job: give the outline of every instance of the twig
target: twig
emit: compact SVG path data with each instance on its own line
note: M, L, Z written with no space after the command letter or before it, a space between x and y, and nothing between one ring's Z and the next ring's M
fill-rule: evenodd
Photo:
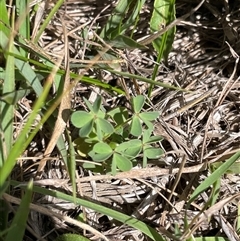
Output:
M62 21L63 30L65 43L65 67L66 71L64 83L63 90L59 97L61 100L57 117L57 120L49 143L44 153L44 157L39 163L39 165L37 171L37 176L41 175L42 172L50 155L55 147L60 136L63 133L69 118L70 112L71 102L70 89L69 91L70 82L70 78L69 59L68 40L67 33L64 21L65 20L61 19Z
M154 167L155 168L152 168L134 169L126 172L123 172L119 173L114 176L108 174L106 175L100 175L88 177L84 177L77 179L77 181L82 182L86 182L95 180L107 180L112 179L139 178L146 178L158 176L171 175L176 174L179 172L180 168L175 168L171 169ZM203 171L204 164L200 164L194 166L182 168L182 173L194 173L198 172Z

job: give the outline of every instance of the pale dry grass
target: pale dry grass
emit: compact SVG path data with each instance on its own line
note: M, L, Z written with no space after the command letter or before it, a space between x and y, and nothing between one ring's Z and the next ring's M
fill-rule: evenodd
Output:
M170 54L168 63L160 63L157 80L184 88L192 92L184 93L162 88L155 87L151 100L153 108L162 112L156 125L155 134L161 135L166 139L159 145L166 153L162 160L151 162L146 170L137 170L118 176L114 180L106 176L92 176L78 164L78 189L79 195L99 202L145 221L173 240L174 223L178 223L182 229L185 213L190 221L197 215L208 199L210 193L204 192L188 210L184 210L187 198L203 179L209 175L208 164L228 158L240 148L239 116L240 102L240 90L238 56L239 52L239 20L240 13L237 1L231 4L215 3L217 1L206 1L200 9L189 18L178 26L173 48ZM78 1L68 0L51 22L38 43L46 53L56 59L64 47L63 29L58 14L64 16L69 37L70 61L71 71L80 72L85 65L84 60L88 60L90 55L95 53L92 49L103 46L101 42L95 42L95 33L101 28L114 7L114 1ZM67 206L60 200L37 196L34 201L39 205L47 205L51 210L73 216L79 213L84 212L90 225L100 231L110 240L147 240L144 236L137 231L113 221L107 217L73 205ZM213 217L209 223L206 218L193 235L214 235L219 234L226 235L226 230L221 223L227 223L234 231L237 212L236 200L214 212ZM56 157L47 167L43 176L43 180L39 180L36 184L62 190L71 193L68 176L56 151L52 155ZM12 179L27 181L36 171L35 167L25 171L35 161L33 157L44 152L49 136L45 135L46 129L42 130L26 152L26 157L32 161L23 161L21 168L17 168ZM121 97L114 98L100 89L79 83L76 87L73 108L82 108L82 96L94 98L96 93L101 94L108 105L112 107L127 102ZM131 60L139 73L150 78L156 57L154 52L150 46L147 51L133 50L129 51L126 58ZM48 219L44 216L33 212L29 223L38 237L46 234L50 229L46 223L46 219L51 228L59 233L74 230L56 218ZM229 174L221 179L220 201L232 194L239 192L240 175L236 174ZM151 1L148 1L140 17L140 26L136 35L137 39L147 35L149 31L146 19L150 19ZM110 83L114 83L117 77L103 70L93 68L87 73ZM177 1L177 16L179 17L190 11L197 4L187 0ZM24 102L25 107L19 111L17 119L29 110L28 103ZM125 80L130 95L134 94L134 89L129 79ZM147 87L144 83L138 82L140 93L146 94ZM44 12L43 19L51 7L49 3ZM83 38L83 31L88 34L88 39ZM128 70L128 66L122 65L123 71ZM51 240L51 234L44 239ZM82 232L75 227L74 232Z

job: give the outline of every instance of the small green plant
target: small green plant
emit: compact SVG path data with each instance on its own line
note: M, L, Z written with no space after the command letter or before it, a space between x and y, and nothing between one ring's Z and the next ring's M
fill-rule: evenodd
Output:
M84 99L89 111L79 111L72 113L71 120L75 127L79 128L79 137L75 141L79 154L83 156L88 156L95 162L102 162L101 170L111 170L112 174L115 175L117 171L129 171L137 161L136 159L141 155L143 156L143 166L145 167L148 159L152 159L159 158L163 153L162 149L153 147L152 144L163 139L159 136L152 136L153 126L153 122L159 115L158 111L146 112L142 111L145 101L144 96L140 95L132 98L132 104L133 114L129 116L127 109L123 107L118 107L113 109L108 112L102 107L102 100L99 95L96 100L92 105L88 100ZM95 165L84 164L86 168L93 168L99 171Z

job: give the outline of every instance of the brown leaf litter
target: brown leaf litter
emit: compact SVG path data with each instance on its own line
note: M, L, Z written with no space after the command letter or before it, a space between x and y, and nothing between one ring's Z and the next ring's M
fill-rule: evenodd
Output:
M152 109L162 112L155 124L155 134L163 136L165 140L158 146L164 150L165 154L160 160L149 162L147 169L137 168L125 173L119 173L114 178L108 175L97 175L83 169L81 165L77 164L77 177L78 195L136 217L155 228L169 240L174 240L173 234L176 223L182 231L185 214L191 225L184 233L181 240L190 235L221 235L237 239L235 224L239 202L239 174L226 174L221 180L220 195L216 204L202 212L210 194L208 190L198 197L189 209L186 209L186 201L193 191L209 174L209 164L225 160L240 149L239 125L240 121L239 43L239 20L240 13L238 1L216 1L206 0L198 11L179 23L172 50L167 63L160 63L157 80L186 89L189 92L182 92L155 86L151 99ZM64 36L60 16L64 17L69 38L70 70L81 74L81 69L85 67L93 46L103 46L100 41L96 42L96 32L104 25L116 2L108 0L98 1L87 1L67 0L55 16L41 37L38 44L48 57L58 59L64 48ZM81 233L82 229L64 222L58 214L74 217L80 213L84 214L88 224L98 231L94 235L85 231L85 235L94 240L98 240L98 232L105 236L109 240L148 240L142 233L91 210L68 203L68 205L61 200L35 195L33 203L53 211L55 218L46 218L45 213L33 208L29 222L25 240L34 240L40 237L44 240L50 240L57 233L72 231ZM12 175L12 179L26 182L36 174L36 166L28 167L37 161L35 157L43 155L50 137L45 134L49 132L44 126L31 144ZM54 160L49 160L45 169L41 180L36 180L35 184L62 191L71 194L71 186L68 175L56 150L52 154ZM115 49L118 54L131 62L135 68L130 68L126 61L119 66L125 71L130 71L134 74L150 77L155 63L156 55L150 45L148 50L135 49L125 52ZM81 83L76 86L72 109L82 109L82 96L94 99L96 94L101 94L109 108L126 103L126 99L120 96L114 97L101 89ZM136 40L149 34L148 24L153 1L147 1L141 14L139 26L135 35ZM138 93L147 94L147 85L136 79L123 78L128 96ZM119 77L93 66L86 75L98 78L109 83L118 83ZM176 3L176 13L179 18L192 10L200 1L181 0ZM31 102L25 98L16 114L16 118L21 124L31 107ZM45 6L41 21L46 17L52 5ZM15 190L11 194L16 197L21 196L20 192ZM87 39L82 38L84 30L87 35ZM37 33L36 26L33 33Z

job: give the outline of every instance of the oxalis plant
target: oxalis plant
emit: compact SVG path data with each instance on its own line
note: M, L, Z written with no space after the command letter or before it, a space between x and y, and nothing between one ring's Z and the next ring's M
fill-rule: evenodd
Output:
M133 97L131 102L133 114L129 116L129 111L124 107L117 107L107 112L102 105L102 100L100 96L98 96L92 105L85 97L84 101L89 111L77 111L72 114L71 119L72 124L79 129L79 137L74 142L80 155L86 157L90 157L94 163L84 163L84 167L94 169L92 170L101 172L105 171L110 172L114 175L119 171L128 171L132 169L132 167L138 163L139 157L141 157L143 167L145 167L148 159L155 159L160 157L163 153L162 149L153 147L153 144L163 139L159 136L153 136L153 121L159 116L159 112L155 111L144 112L143 107L145 103L145 97L141 95Z

